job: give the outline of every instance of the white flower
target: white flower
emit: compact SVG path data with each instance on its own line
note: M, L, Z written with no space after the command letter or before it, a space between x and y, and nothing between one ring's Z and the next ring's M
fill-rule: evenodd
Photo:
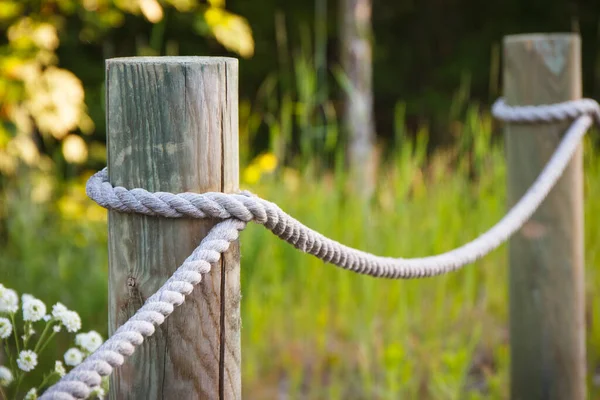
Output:
M57 333L61 331L61 325L59 324L55 325L53 327L54 332L58 332Z
M96 398L99 399L103 399L105 396L105 392L103 388L99 386L97 387L96 387L91 391L90 396L89 398L92 399Z
M12 325L9 319L2 317L0 317L0 337L1 339L5 339L9 337L11 335L12 331Z
M21 300L23 304L30 300L35 299L35 297L29 294L22 294L21 299Z
M35 322L41 320L45 316L46 312L46 305L40 300L32 297L24 301L22 306L23 310L23 319L26 321L30 321Z
M24 400L36 400L38 397L36 388L31 388L26 394L24 398Z
M32 370L36 367L37 363L37 354L30 350L22 350L19 354L17 361L18 367L22 370L28 372Z
M14 379L11 371L7 368L3 366L0 366L0 386L5 387L9 385L10 385L13 380Z
M81 328L81 320L78 314L74 311L68 310L64 305L60 303L56 303L53 307L52 315L64 325L69 332L78 332Z
M58 319L60 315L69 310L62 304L63 303L58 302L52 306L52 316Z
M64 366L61 361L56 361L54 371L61 377L62 377L66 374L66 370Z
M78 332L81 328L81 320L78 314L74 311L67 311L62 314L61 323L66 327L67 331L72 332Z
M83 355L79 349L75 348L71 348L65 352L64 357L65 363L70 366L75 366L79 365L82 361L83 357Z
M15 313L18 309L18 295L14 290L6 288L0 283L0 313Z
M53 317L49 314L46 314L43 318L44 321L46 322L51 321L49 320Z
M78 346L84 350L91 353L98 349L98 348L102 344L103 340L100 334L95 331L91 331L89 332L76 335L75 341Z

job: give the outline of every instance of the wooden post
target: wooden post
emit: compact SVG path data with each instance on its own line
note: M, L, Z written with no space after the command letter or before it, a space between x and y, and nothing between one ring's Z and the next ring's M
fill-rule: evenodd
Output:
M375 131L373 111L372 72L372 39L371 20L372 0L340 0L340 36L341 66L348 84L343 93L344 99L343 125L348 137L347 155L351 180L353 187L364 200L370 198L375 188L376 157L375 152Z
M585 398L585 362L584 299L583 193L582 150L580 147L564 174L531 220L511 239L509 247L510 275L511 400L561 399L576 400ZM581 98L580 37L575 34L553 34L549 35L518 35L506 37L504 41L504 92L508 105L533 105L553 103ZM507 124L505 133L508 170L508 201L513 204L520 198L538 175L554 151L570 123L564 122L553 124Z
M151 191L185 192L234 191L238 188L238 65L236 59L205 57L134 57L107 60L107 96L108 164L111 184L131 188L141 187ZM241 395L240 370L240 320L239 247L236 243L225 255L223 261L210 272L180 306L112 377L110 399L239 399ZM206 220L172 219L109 212L109 328L111 333L131 316L169 277L198 244L215 222Z

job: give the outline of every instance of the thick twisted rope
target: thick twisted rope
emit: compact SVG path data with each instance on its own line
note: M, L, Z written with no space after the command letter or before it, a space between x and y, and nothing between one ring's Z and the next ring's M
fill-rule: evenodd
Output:
M398 278L432 277L452 271L475 261L500 246L530 218L562 174L582 138L592 123L592 115L600 124L600 108L594 100L583 100L545 106L509 107L501 99L493 105L493 113L497 118L514 123L541 123L575 119L548 163L531 187L519 201L495 226L472 241L458 248L436 256L408 259L381 257L345 246L310 229L282 211L277 205L247 193L237 194L207 193L202 194L188 193L174 194L161 192L151 193L143 189L128 189L112 186L108 181L108 171L104 169L90 178L87 185L87 195L102 206L116 211L174 218L215 218L225 220L214 226L198 247L157 292L95 352L42 395L41 399L78 399L88 397L92 389L100 384L101 377L109 375L113 369L123 363L143 341L144 336L150 336L172 311L174 307L182 304L185 298L201 280L202 274L207 273L250 221L262 224L277 236L301 250L344 269L375 277Z
M547 105L523 106L508 106L502 97L496 101L492 107L492 113L496 118L505 122L518 123L549 123L563 121L574 120L583 116L590 116L594 118L597 124L600 124L600 106L594 99L582 99Z
M397 279L429 277L453 271L482 257L502 244L527 221L543 200L563 172L582 137L591 124L590 113L600 120L600 110L597 103L590 100L583 101L540 107L524 107L527 112L520 108L507 107L501 100L494 105L494 114L508 121L549 122L579 116L570 128L553 156L535 182L522 198L499 223L471 242L449 252L434 256L408 259L380 257L345 246L310 229L284 212L275 204L247 193L239 194L207 193L202 194L190 193L175 194L162 192L151 193L143 189L128 189L121 187L114 187L109 183L107 169L101 171L88 180L87 195L103 207L121 212L178 218L214 218L221 219L234 218L247 222L253 221L262 224L279 237L302 251L347 270L371 276Z
M221 256L238 237L240 231L245 228L246 223L236 219L228 219L215 225L192 253L156 293L147 299L142 307L106 341L99 348L42 395L40 399L70 400L88 398L92 389L100 385L102 376L107 376L111 374L114 368L123 364L126 358L132 355L136 347L142 344L144 337L151 336L155 331L155 327L161 325L168 316L174 311L174 307L181 305L197 284L201 283L202 275L210 271L212 266L220 260Z

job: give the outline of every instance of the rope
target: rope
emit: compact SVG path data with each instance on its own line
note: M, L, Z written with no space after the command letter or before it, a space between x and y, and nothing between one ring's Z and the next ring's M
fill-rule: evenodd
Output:
M107 169L102 170L89 179L86 189L88 196L102 206L110 210L171 218L214 218L224 220L213 227L197 248L155 294L95 352L42 395L41 399L73 400L88 397L91 390L99 385L102 376L107 376L129 356L143 341L144 336L150 336L176 306L180 305L211 268L250 221L262 224L276 235L298 249L344 269L375 277L402 279L436 276L456 270L477 260L500 246L530 218L562 174L582 138L592 123L592 115L600 124L600 107L595 101L585 99L553 105L516 107L507 106L500 98L491 109L497 118L514 123L544 123L575 119L543 171L522 198L497 224L474 240L460 247L440 255L409 259L381 257L345 246L310 229L284 212L275 204L246 192L238 194L208 193L201 194L189 193L174 194L162 192L152 193L140 188L129 190L122 187L114 187L109 183Z
M58 382L43 394L40 399L68 400L88 398L92 389L100 385L102 376L109 376L115 367L122 365L127 357L132 355L136 347L142 344L144 337L151 336L155 331L155 327L161 325L168 316L174 311L174 307L181 305L197 284L201 283L202 275L210 271L212 266L220 260L221 256L238 237L240 231L245 228L246 223L236 219L228 219L215 225L192 253L156 293L147 299L140 309L92 354L67 374Z
M600 124L600 106L594 99L583 99L568 101L560 103L548 105L524 106L510 106L506 104L503 98L499 98L492 106L492 113L496 118L505 122L516 123L547 123L558 122L568 120L574 120L582 116L587 115L592 116L595 120L597 124Z

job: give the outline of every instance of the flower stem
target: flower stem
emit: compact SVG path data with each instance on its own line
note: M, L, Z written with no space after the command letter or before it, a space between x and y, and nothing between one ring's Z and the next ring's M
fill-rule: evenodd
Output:
M18 378L14 393L16 397L18 394L18 390L22 382L23 378L25 374L23 373L21 373Z
M54 376L59 374L53 371L49 374L45 376L44 380L42 382L38 387L37 390L38 392L46 385L50 378Z
M13 369L16 369L16 365L15 360L12 356L12 353L9 346L7 341L5 341L5 354L9 361L9 365L11 365Z
M2 386L0 386L0 394L3 399L8 399L7 395L6 394L2 388Z
M30 333L32 329L32 325L31 321L25 321L24 331L23 346L24 349L27 349L27 345L29 340L31 336Z
M21 353L20 352L20 349L17 331L17 327L15 321L15 315L16 314L12 313L10 314L13 327L13 332L15 340L16 350L17 348L17 354Z
M39 352L35 352L39 355L38 356L42 353L54 336L55 336L57 332L55 331L53 331L50 335L46 341L41 347L39 350Z
M51 320L47 322L46 325L39 338L34 349L34 352L38 353L38 351L40 347L42 342L47 334L48 331L52 324L52 320Z

